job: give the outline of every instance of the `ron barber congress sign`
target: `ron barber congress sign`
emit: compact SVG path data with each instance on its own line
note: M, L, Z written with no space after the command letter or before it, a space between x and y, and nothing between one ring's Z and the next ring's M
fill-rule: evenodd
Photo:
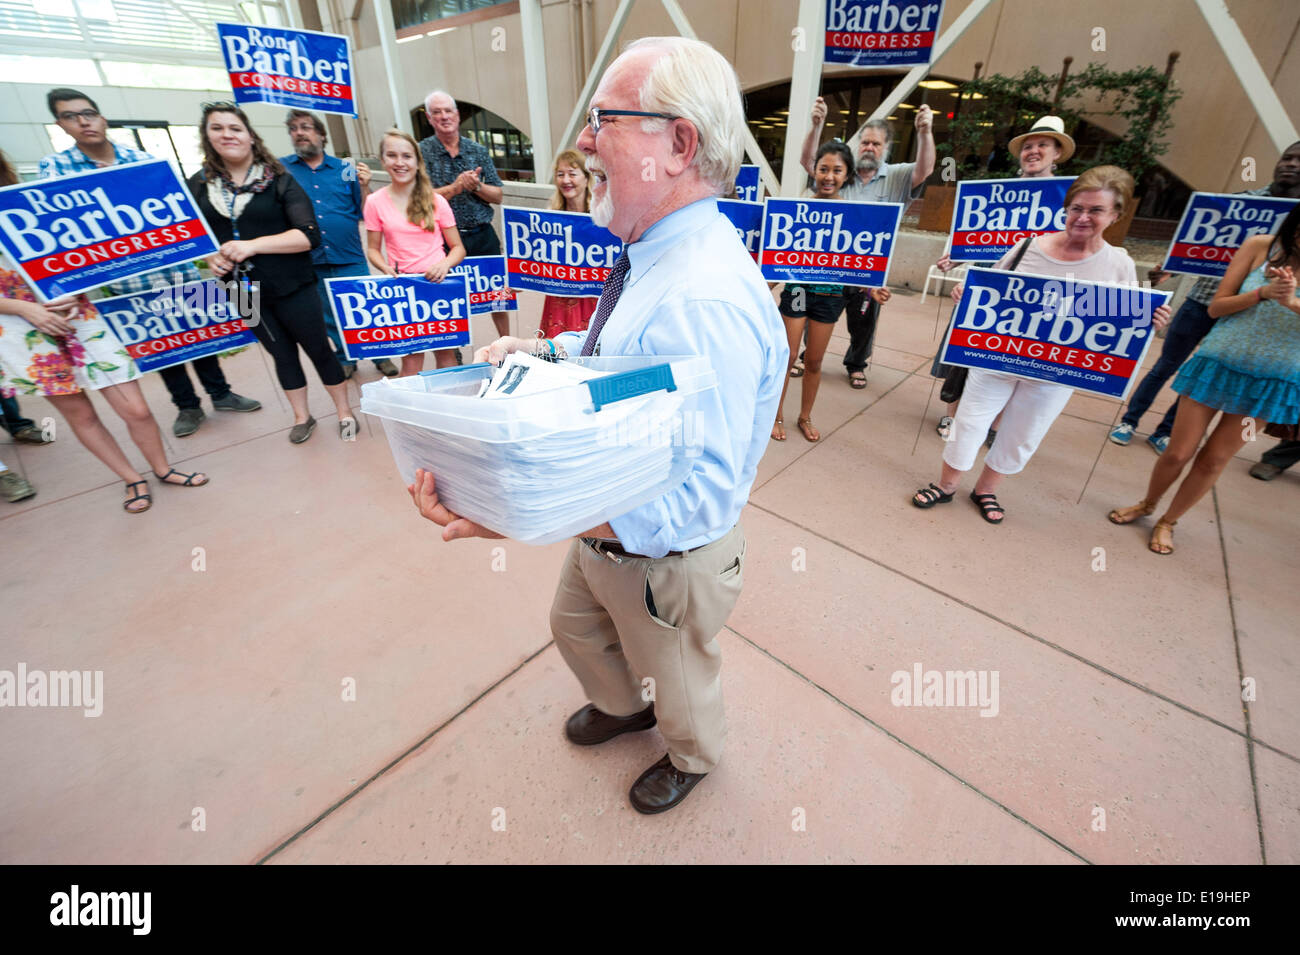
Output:
M1036 177L1001 180L975 180L958 182L954 206L954 215L948 252L951 259L958 262L996 262L1024 238L1062 230L1065 226L1064 198L1074 177Z
M861 67L898 67L930 63L943 12L943 0L826 0L824 62Z
M771 282L833 283L869 287L884 287L903 208L901 204L814 199L793 199L769 197L765 201L760 264L763 277Z
M215 280L203 281L98 300L95 304L100 313L142 373L153 371L256 343L255 336L241 315L241 304L245 314L254 315L257 308L250 302L238 302L239 283L222 283Z
M502 211L505 231L505 254L510 288L542 292L546 294L575 297L599 297L606 279L622 250L624 242L607 230L594 224L589 214L505 207Z
M311 110L355 116L352 58L349 39L345 36L303 30L225 23L217 23L217 28L226 67L236 103L263 102Z
M1261 196L1198 193L1192 195L1180 221L1163 267L1164 271L1219 278L1224 275L1233 256L1246 239L1254 235L1274 233L1285 217L1297 203L1296 199Z
M941 358L942 363L990 370L1067 385L1076 389L1123 399L1152 339L1154 310L1168 300L1170 293L1136 287L1063 279L977 267L970 269L965 280L965 290L955 311Z
M425 351L468 345L470 311L465 276L449 275L437 283L415 276L325 279L347 358L352 361L401 356Z
M160 268L187 262L213 253L218 248L175 167L168 160L153 160L13 185L0 190L0 244L44 301L78 293Z

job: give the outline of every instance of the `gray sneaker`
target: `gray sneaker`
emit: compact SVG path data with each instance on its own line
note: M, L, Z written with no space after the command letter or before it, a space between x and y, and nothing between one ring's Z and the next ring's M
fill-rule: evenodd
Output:
M200 409L181 409L173 425L173 432L176 437L185 437L191 435L197 431L207 415Z
M292 443L299 444L304 442L309 439L315 428L317 423L315 418L310 416L307 422L293 425L290 431L289 439Z
M399 375L399 371L392 361L385 358L374 362L376 368L386 377L395 377Z
M261 409L262 405L259 401L231 392L223 398L212 402L214 409L222 411L243 412L251 412Z
M0 471L0 492L9 503L17 502L35 496L37 492L33 485L11 470Z

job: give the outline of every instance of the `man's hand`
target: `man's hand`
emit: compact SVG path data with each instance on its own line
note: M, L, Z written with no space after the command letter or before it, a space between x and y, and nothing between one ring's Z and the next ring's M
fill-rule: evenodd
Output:
M445 528L442 535L443 541L474 537L493 539L504 539L502 535L449 511L439 500L433 473L418 469L415 475L415 483L406 487L421 516Z
M357 179L358 184L363 191L369 188L372 174L369 166L365 163L358 160L355 163Z
M481 176L481 167L477 167L473 170L467 170L458 175L455 182L461 192L476 192L481 185L480 174Z
M960 282L955 285L950 294L953 302L955 303L959 303L964 291L964 285Z
M949 255L946 251L936 263L936 267L945 273L949 272L955 266Z
M892 296L892 291L885 286L880 288L874 288L869 291L870 297L878 304L882 305L888 302Z
M818 96L813 104L811 116L812 124L814 128L818 128L824 125L827 115L828 109L823 97Z
M488 362L499 366L505 360L506 356L514 352L523 352L531 355L536 354L536 346L538 339L526 339L510 336L506 336L476 350L474 357L475 363Z
M916 129L923 132L931 128L933 120L933 114L929 106L923 104L918 109L914 120Z

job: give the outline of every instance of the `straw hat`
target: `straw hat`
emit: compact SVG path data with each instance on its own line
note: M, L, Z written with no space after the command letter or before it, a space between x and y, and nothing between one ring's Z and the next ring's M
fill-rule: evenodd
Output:
M1013 157L1018 158L1024 140L1032 136L1045 136L1053 139L1061 146L1061 153L1057 161L1063 162L1069 159L1075 151L1075 144L1073 139L1065 133L1063 121L1058 116L1042 116L1029 131L1012 139L1009 144L1009 149Z

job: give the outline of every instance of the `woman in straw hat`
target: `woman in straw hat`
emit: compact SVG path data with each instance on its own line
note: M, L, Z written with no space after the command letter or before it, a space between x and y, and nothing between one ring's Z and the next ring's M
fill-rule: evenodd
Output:
M1068 161L1075 153L1075 142L1064 130L1064 124L1059 116L1042 116L1029 131L1011 139L1008 152L1019 161L1019 177L1024 178L1053 176L1058 165ZM937 432L944 440L948 440L958 401L953 399L949 404L937 427ZM931 368L932 377L945 379L952 368L941 363L937 353ZM946 252L935 265L946 273L955 265ZM990 448L1000 423L1000 417L989 431L988 444ZM954 301L960 298L962 287L960 283L953 290ZM942 342L938 349L942 353Z

